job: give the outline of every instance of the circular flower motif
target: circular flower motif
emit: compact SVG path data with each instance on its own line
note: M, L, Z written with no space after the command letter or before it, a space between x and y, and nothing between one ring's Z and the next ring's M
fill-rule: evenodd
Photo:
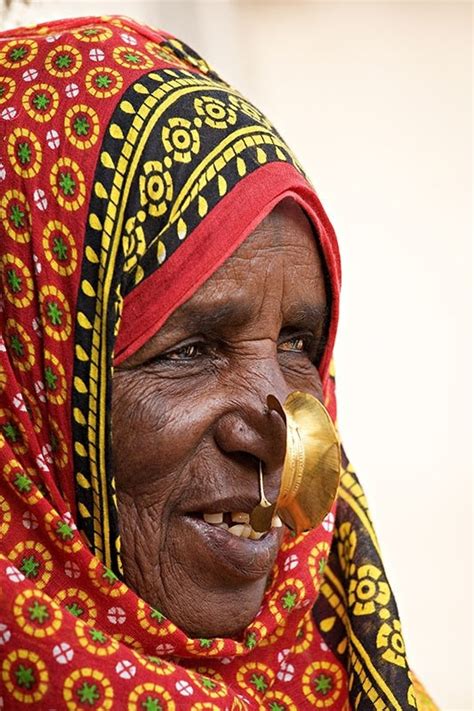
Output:
M23 308L29 306L32 302L34 293L33 288L33 282L30 271L19 257L7 252L0 259L0 273L4 286L4 292L9 302L18 308Z
M40 83L29 87L22 97L22 105L29 116L39 123L47 123L55 114L59 105L59 95L55 88L51 85L46 83Z
M166 636L176 631L176 626L168 620L165 617L162 613L154 609L144 601L139 598L137 602L137 618L141 626L151 635Z
M357 544L357 535L350 522L345 522L338 528L337 535L337 550L340 564L342 569L346 576L350 575L355 567L353 560Z
M98 558L92 558L88 568L88 572L89 578L95 587L99 588L99 590L113 598L122 596L127 592L127 588L125 584L119 581L116 575L110 569L106 568Z
M5 340L8 352L12 360L15 367L20 371L24 372L29 371L35 362L35 353L32 341L29 335L22 325L14 319L8 319L6 324L5 335Z
M46 595L42 591L34 589L27 589L18 595L15 599L13 605L13 613L15 621L25 634L38 638L43 638L55 634L61 627L63 614L59 607Z
M51 451L55 464L58 469L64 469L67 465L69 461L69 455L66 441L61 428L54 418L50 416L49 420L50 430ZM77 549L81 546L77 541L78 545Z
M29 242L31 231L31 217L29 205L24 194L17 190L9 190L3 195L0 206L0 218L6 233L15 241L23 244Z
M131 271L137 264L140 258L144 255L146 248L146 242L143 227L137 223L137 217L131 217L126 221L122 245L123 243L124 257L125 259L123 268L125 272Z
M314 631L315 627L313 619L312 610L309 613L305 615L299 624L296 631L296 638L297 642L292 651L296 654L302 653L308 649L312 643L314 638Z
M70 308L65 296L55 285L46 285L40 288L39 297L42 320L46 334L57 341L64 341L68 339L71 334L72 326L72 322Z
M72 672L65 680L63 690L63 697L69 711L83 711L90 708L95 711L107 711L113 707L114 692L111 683L104 673L96 669L88 667L83 667Z
M41 497L41 493L35 482L37 475L34 469L28 468L24 468L16 459L12 459L3 467L3 472L6 479L9 484L15 491L27 504L32 505L36 503ZM25 527L33 529L38 526L32 524Z
M42 150L41 145L35 134L27 128L17 128L13 130L8 139L7 152L14 170L21 178L32 178L39 172L42 161Z
M105 634L102 630L92 627L78 619L75 630L77 637L80 646L86 649L88 652L97 656L106 656L115 652L119 647L119 643L111 637Z
M167 210L173 196L173 186L171 174L168 170L164 170L161 161L147 161L143 167L143 172L139 179L139 185L140 199L142 206L147 206L148 212L152 217L158 217L164 214Z
M275 690L269 690L265 695L265 708L271 711L293 711L298 708L298 707L290 696L281 691Z
M9 409L5 408L0 410L0 449L4 447L7 442L8 444L15 454L24 454L28 449L26 433L24 426L12 412Z
M330 546L326 541L321 541L316 544L312 550L308 560L309 569L311 578L318 590L319 586L324 573L325 567L329 556Z
M198 154L200 147L200 141L199 134L197 130L188 119L176 117L169 120L162 130L162 142L167 153L172 153L172 158L178 162L187 163L191 161L193 154Z
M123 88L123 78L119 72L107 66L98 66L88 71L86 75L85 80L85 85L88 92L93 96L100 99L107 98L116 94Z
M40 543L33 540L27 540L17 544L8 554L9 559L27 579L34 581L35 588L39 589L43 589L51 577L51 572L53 568L52 557L48 550Z
M170 693L160 685L153 682L146 682L136 686L130 694L128 698L127 707L128 711L141 711L144 709L166 709L166 711L175 711L176 706Z
M77 266L78 259L78 254L74 238L70 230L64 224L57 220L50 220L45 227L43 231L42 245L49 265L61 276L69 276L74 273Z
M406 667L405 648L401 630L401 624L399 620L395 619L391 624L387 621L382 624L377 634L376 645L378 649L385 649L382 654L382 657L389 662L401 667Z
M48 53L45 60L45 68L52 76L66 78L72 76L78 72L82 65L82 55L73 45L63 44L57 46Z
M221 683L223 677L213 670L206 668L198 667L197 672L188 671L190 678L198 689L208 697L215 699L220 698L224 698L227 694L227 689L225 685Z
M55 600L62 608L66 610L75 617L86 623L93 623L97 616L97 609L92 599L82 590L78 588L68 588L62 590L55 595Z
M92 43L103 42L109 39L113 36L113 31L109 28L98 26L88 26L72 32L73 36L80 41L87 43Z
M302 688L305 699L317 708L325 708L333 705L340 696L343 686L343 675L339 666L333 663L323 660L314 662L307 667L302 677Z
M237 683L245 689L248 694L254 698L263 697L273 682L275 677L275 672L268 665L258 662L250 662L243 665L238 669L236 677Z
M257 123L262 124L266 126L270 126L270 122L266 118L258 109L248 102L239 96L229 95L229 100L233 107L243 113Z
M79 104L72 107L66 112L64 121L65 133L69 141L75 146L80 149L87 149L95 144L99 135L99 119L95 110L84 104Z
M213 128L220 129L225 129L235 124L237 118L235 110L226 104L222 100L209 96L197 97L194 101L194 107L198 115L201 116L205 124Z
M153 61L148 55L135 48L131 48L130 46L116 46L113 51L113 59L120 65L130 69L144 70L149 69L153 66Z
M6 499L0 494L0 540L5 537L9 529L11 520L11 512L10 507Z
M64 367L54 354L48 350L44 350L44 381L46 388L47 400L56 405L62 405L66 399L66 380Z
M0 54L0 66L7 69L17 69L32 62L38 53L38 46L37 42L31 39L14 39L1 45Z
M349 582L348 606L353 608L354 615L363 615L375 613L376 605L385 606L389 602L391 594L389 586L385 581L381 580L382 574L381 570L370 564L358 567L355 580L353 577Z
M52 167L50 175L50 182L53 194L60 206L64 207L68 211L74 211L83 205L86 194L84 175L78 164L67 156L59 159Z
M289 578L277 587L269 601L269 608L276 620L279 626L287 616L296 608L297 608L305 596L305 588L304 584L300 579L294 578Z
M4 76L0 76L0 105L10 100L14 93L16 88L16 83L12 77Z
M158 59L164 60L167 63L184 67L188 66L185 62L179 59L169 47L161 45L159 43L152 41L146 41L145 48L149 54Z
M49 676L45 664L39 655L29 650L20 648L12 651L5 658L2 664L2 679L6 688L16 700L23 704L35 703L41 700L48 688Z
M46 531L51 539L57 547L69 553L76 553L81 547L81 542L76 529L65 520L51 510L47 510L44 518Z

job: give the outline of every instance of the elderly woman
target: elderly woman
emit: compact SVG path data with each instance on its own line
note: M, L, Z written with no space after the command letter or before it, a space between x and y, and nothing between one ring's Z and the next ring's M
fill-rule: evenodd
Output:
M1 320L0 657L3 709L270 709L405 709L430 706L409 670L395 601L385 575L362 489L340 449L334 425L336 407L331 357L337 324L340 275L337 245L330 223L296 159L265 116L216 75L198 55L170 35L121 18L87 18L16 30L0 38L0 94L3 140L0 192L2 305Z

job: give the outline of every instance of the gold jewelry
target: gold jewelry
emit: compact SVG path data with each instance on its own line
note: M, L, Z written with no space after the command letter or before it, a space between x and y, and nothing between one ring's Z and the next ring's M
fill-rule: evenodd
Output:
M273 394L267 397L268 408L280 414L286 424L286 451L283 467L279 494L276 502L273 506L264 498L262 477L260 468L260 504L251 512L251 523L255 530L269 530L273 513L275 509L286 526L297 533L309 530L319 525L330 510L336 496L339 483L341 464L341 451L338 436L329 414L323 405L312 395L297 390L288 395L283 406ZM268 525L265 529L254 527L254 518L257 525Z
M250 515L250 523L253 529L258 532L267 532L271 527L271 523L275 507L275 503L273 504L267 500L264 492L263 481L263 469L261 460L259 460L259 482L260 502L252 511Z

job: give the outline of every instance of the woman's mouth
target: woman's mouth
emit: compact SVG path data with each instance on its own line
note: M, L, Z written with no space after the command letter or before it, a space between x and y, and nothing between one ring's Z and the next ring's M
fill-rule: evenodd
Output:
M250 524L250 515L253 505L245 506L248 510L242 510L243 506L230 511L224 509L232 507L223 506L221 511L217 510L218 506L213 506L214 511L195 511L187 513L182 519L187 527L192 529L192 544L197 555L201 546L206 557L210 555L214 560L216 568L233 579L256 580L263 577L267 577L271 570L279 548L282 530L282 522L276 514L273 518L269 532L256 532Z

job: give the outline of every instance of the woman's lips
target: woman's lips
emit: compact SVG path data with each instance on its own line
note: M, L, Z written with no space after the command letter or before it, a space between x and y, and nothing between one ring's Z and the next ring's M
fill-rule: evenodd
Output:
M265 536L258 540L254 540L234 535L226 529L206 522L201 517L193 516L183 516L183 522L193 530L195 546L203 545L214 560L217 568L238 579L253 580L268 576L272 567L278 551L282 528L272 528Z

